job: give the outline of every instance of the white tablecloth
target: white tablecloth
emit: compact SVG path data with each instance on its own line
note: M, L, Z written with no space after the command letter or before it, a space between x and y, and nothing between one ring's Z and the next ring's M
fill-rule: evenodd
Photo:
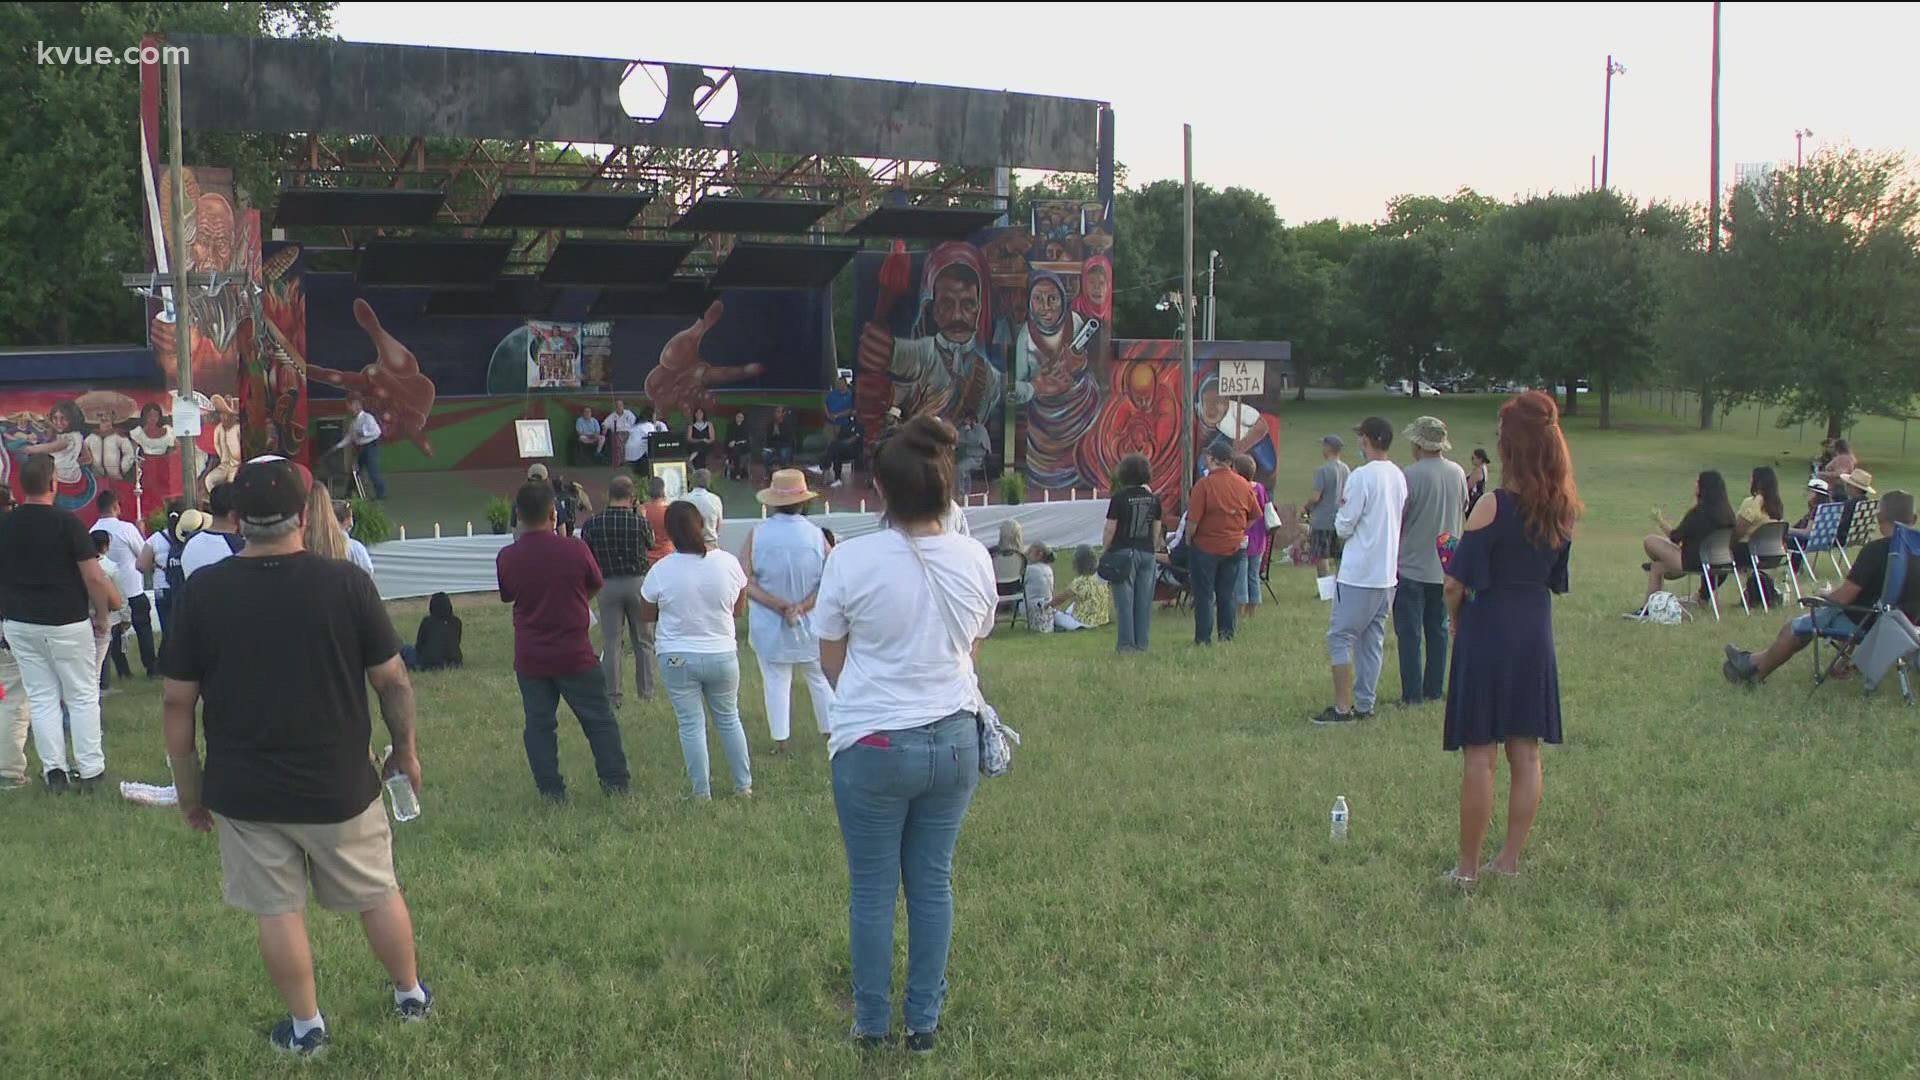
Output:
M389 600L428 596L436 592L459 593L487 592L496 589L495 560L498 551L512 540L511 535L476 535L386 542L370 548L381 597ZM970 533L989 546L996 541L1001 524L1010 517L1019 521L1027 543L1044 543L1055 548L1071 548L1080 544L1100 544L1105 519L1106 499L972 508L965 511ZM833 513L809 517L844 541L881 528L877 513ZM721 547L737 554L760 519L757 503L737 511L752 513L750 517L728 517L722 522Z

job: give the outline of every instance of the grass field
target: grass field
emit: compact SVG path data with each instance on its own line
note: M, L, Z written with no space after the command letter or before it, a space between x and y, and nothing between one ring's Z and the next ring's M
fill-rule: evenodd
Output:
M408 1030L394 1025L383 975L348 918L313 915L321 999L335 1042L309 1076L715 1077L748 1076L1100 1077L1449 1076L1884 1076L1914 1072L1920 1009L1920 713L1840 684L1809 698L1805 660L1754 693L1733 692L1718 675L1722 642L1764 643L1779 620L1754 616L1663 629L1619 620L1638 600L1639 539L1656 504L1678 517L1699 467L1722 467L1742 489L1747 468L1780 459L1794 478L1809 450L1787 431L1691 433L1671 416L1623 405L1618 433L1569 422L1588 516L1575 543L1572 592L1555 611L1568 742L1546 752L1546 797L1523 876L1459 898L1435 883L1453 859L1459 758L1440 752L1441 708L1392 711L1350 730L1313 729L1304 719L1328 700L1321 606L1306 571L1275 571L1278 593L1235 645L1194 652L1189 621L1161 614L1150 656L1117 662L1110 631L1044 639L997 632L981 662L990 695L1026 738L1012 776L983 784L959 846L952 987L936 1056L861 1058L850 1048L845 876L822 746L770 758L756 675L743 686L757 798L690 805L668 706L630 704L622 717L637 796L611 803L594 794L584 741L563 723L563 760L577 797L564 809L538 805L523 761L506 613L487 597L465 598L468 670L418 680L425 816L396 830L396 855L418 925L422 971L440 997L434 1021ZM0 1077L284 1075L261 1035L281 1011L256 957L250 921L219 903L217 850L171 812L29 791L0 798ZM142 686L108 701L110 775L164 781L156 690ZM1317 437L1377 408L1403 426L1410 402L1349 398L1287 409L1283 472L1303 494ZM1866 424L1856 444L1883 489L1920 480L1898 457L1899 426ZM1454 423L1459 454L1492 441L1494 398L1426 405ZM1350 843L1328 844L1327 809L1343 793L1354 807ZM409 634L421 607L403 603L393 613ZM1391 653L1382 701L1399 694Z

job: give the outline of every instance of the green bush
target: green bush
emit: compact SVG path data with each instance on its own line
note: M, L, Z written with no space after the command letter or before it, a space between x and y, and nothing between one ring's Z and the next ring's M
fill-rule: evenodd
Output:
M486 503L486 518L494 534L505 534L510 527L512 516L512 504L506 496L494 496Z
M167 511L164 503L149 514L145 522L145 530L148 537L165 529L167 518Z
M351 533L352 537L369 546L387 541L393 537L395 531L392 521L379 503L370 499L352 499L351 503L354 523Z
M1024 502L1026 491L1026 479L1023 473L1010 469L1003 472L999 480L1001 500L1006 505L1018 505Z

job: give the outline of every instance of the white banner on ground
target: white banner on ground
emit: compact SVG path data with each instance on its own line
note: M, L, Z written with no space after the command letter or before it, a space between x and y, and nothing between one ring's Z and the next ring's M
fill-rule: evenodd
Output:
M478 535L388 542L371 547L376 581L383 599L391 600L422 597L441 591L451 594L488 592L496 590L495 557L513 538L509 535ZM965 511L970 533L988 547L996 542L1002 523L1010 519L1019 521L1026 544L1043 543L1061 550L1083 544L1098 545L1102 538L1107 499L1088 499L1079 501L971 508ZM841 542L882 528L877 513L836 513L810 516L809 520L832 531ZM720 538L722 547L737 554L760 519L756 503L729 511L751 510L754 516L724 519Z

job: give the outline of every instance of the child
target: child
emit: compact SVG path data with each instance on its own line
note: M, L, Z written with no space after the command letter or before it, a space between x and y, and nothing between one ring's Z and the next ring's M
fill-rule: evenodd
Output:
M1096 628L1108 625L1112 617L1112 594L1110 585L1097 576L1098 560L1091 546L1081 544L1075 550L1073 563L1076 577L1067 591L1071 601L1064 613L1087 628Z
M1069 614L1056 610L1058 604L1070 598L1069 592L1056 594L1054 590L1055 580L1053 572L1054 553L1046 544L1036 543L1028 548L1028 565L1025 577L1024 610L1029 631L1037 633L1051 633L1057 630L1075 630L1084 628L1083 624Z
M427 671L463 667L463 656L461 648L463 629L462 621L453 613L450 597L445 592L437 592L430 598L428 615L422 619L417 631L415 643L407 657L409 669Z
M102 690L108 687L107 659L111 656L114 668L122 680L131 678L131 667L121 639L131 623L130 597L144 589L137 567L124 567L110 556L111 534L103 530L94 530L91 535L102 569L121 594L121 605L112 612L107 635L96 635L96 652Z

